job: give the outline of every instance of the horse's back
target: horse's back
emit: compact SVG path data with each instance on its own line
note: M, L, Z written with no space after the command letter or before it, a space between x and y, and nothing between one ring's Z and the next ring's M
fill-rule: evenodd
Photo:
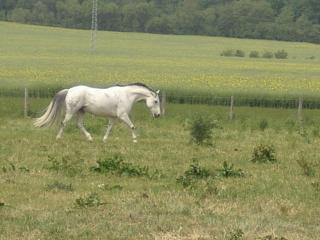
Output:
M81 85L82 86L76 86L69 89L68 94L66 100L66 104L73 108L77 109L81 109L85 111L96 115L107 116L113 116L116 112L117 105L118 101L117 94L117 88L115 87L105 89L95 88L90 87Z

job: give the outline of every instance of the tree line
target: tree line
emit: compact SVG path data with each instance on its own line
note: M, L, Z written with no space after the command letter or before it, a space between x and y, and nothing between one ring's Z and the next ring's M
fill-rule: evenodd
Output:
M243 38L266 39L313 42L320 43L320 0L314 0L98 0L98 24L99 30L146 32L151 33L219 36ZM0 20L72 28L90 29L91 25L92 0L0 0Z

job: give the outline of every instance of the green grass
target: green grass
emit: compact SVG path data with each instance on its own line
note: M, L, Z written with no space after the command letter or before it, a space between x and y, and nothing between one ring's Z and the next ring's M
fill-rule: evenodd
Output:
M15 23L0 22L0 31L2 36L0 40L1 51L0 58L0 88L17 88L26 86L43 89L50 88L58 89L64 86L83 84L105 86L116 83L143 82L153 87L157 87L167 91L169 95L227 95L234 94L253 98L266 96L289 97L298 95L317 96L320 89L320 46L315 44L257 40L236 39L215 37L159 35L135 33L98 32L97 50L95 54L90 53L90 31L75 30L15 24ZM282 49L288 52L288 59L253 59L248 57L242 58L220 56L221 52L228 49L240 49L248 55L250 51L268 51L275 52Z
M228 108L193 105L168 105L166 117L154 120L144 105L138 104L131 115L139 134L138 144L132 144L130 131L122 124L117 124L106 145L102 141L105 129L104 119L87 116L85 125L93 135L94 141L89 143L73 123L67 129L62 141L55 141L56 129L35 129L32 125L32 119L22 119L22 113L17 110L22 103L17 98L1 98L0 113L0 130L1 134L0 157L0 216L0 239L201 239L226 239L240 229L244 234L244 239L255 239L269 235L294 239L314 240L319 238L320 232L318 218L320 213L319 202L320 194L318 186L320 181L319 162L319 110L304 110L304 131L296 123L296 111L240 107L236 109L235 121L228 121ZM191 119L195 113L205 114L219 120L222 129L215 131L213 146L209 147L189 144L190 135L186 127L186 119ZM123 161L138 168L147 167L150 172L157 170L160 174L155 178L108 173L102 174L92 170L99 160L109 159L120 155ZM196 178L194 185L185 189L176 179L187 172L196 159L199 169L206 169L211 172L216 172L226 162L236 170L241 169L245 174L241 177L232 177ZM275 145L277 162L256 164L251 161L254 147L261 143ZM32 110L37 112L48 104L48 99L33 99ZM316 173L307 176L301 164L302 158ZM262 131L259 126L262 119L268 120L268 127Z

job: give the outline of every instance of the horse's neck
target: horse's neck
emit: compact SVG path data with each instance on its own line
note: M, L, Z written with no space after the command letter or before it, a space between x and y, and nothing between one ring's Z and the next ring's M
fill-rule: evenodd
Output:
M150 91L144 88L140 87L137 87L133 88L127 91L129 91L129 97L132 101L133 103L141 100L145 100L146 98L150 96Z

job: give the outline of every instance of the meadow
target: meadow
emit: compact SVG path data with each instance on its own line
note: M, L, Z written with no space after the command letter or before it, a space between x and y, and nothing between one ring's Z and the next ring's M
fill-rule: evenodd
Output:
M291 240L310 240L319 239L320 231L318 217L320 213L320 175L319 168L320 118L319 110L303 109L303 122L297 121L297 110L247 107L236 107L234 121L228 120L228 107L203 105L175 104L193 102L193 97L201 97L209 104L220 104L212 101L212 96L223 99L232 95L251 106L252 100L257 98L276 102L286 99L294 102L288 107L294 107L298 96L311 99L318 104L318 93L320 89L320 46L314 44L232 39L215 37L158 35L133 33L99 32L96 52L90 52L90 31L22 25L0 21L0 239L156 239ZM78 84L85 84L102 87L117 83L142 82L166 92L168 101L165 116L159 119L152 119L148 110L142 103L137 104L131 114L139 136L137 145L132 143L130 132L124 124L115 125L107 144L102 142L106 123L104 119L87 116L85 125L94 138L93 142L87 142L73 123L69 125L61 142L55 140L57 128L45 129L35 129L32 124L32 117L38 116L47 105L56 90ZM198 145L190 142L190 121L199 115L216 120L218 126L214 129L212 145ZM223 57L219 54L225 49L240 49L248 53L253 50L274 52L283 49L289 53L288 59L276 59ZM258 146L273 146L275 161L263 163L253 162L254 150ZM23 118L22 89L27 86L30 93L28 118Z
M88 142L73 123L67 128L63 140L55 141L56 129L35 129L32 125L32 118L25 119L22 112L17 110L21 105L21 98L1 98L0 117L1 144L0 149L0 239L206 239L232 240L247 239L268 239L313 240L319 238L320 230L318 223L320 191L319 152L320 134L318 110L305 110L303 125L296 122L296 110L272 109L240 107L236 109L235 121L228 121L228 108L199 105L184 105L168 104L166 114L163 118L153 120L144 104L136 105L131 116L139 134L138 144L132 143L130 132L124 124L116 125L107 143L102 143L106 123L104 119L87 116L86 127L93 134L94 142ZM218 121L219 128L214 129L212 146L191 144L188 123L195 115L204 115ZM258 144L272 144L275 149L275 163L256 163L252 162L253 150ZM32 111L37 113L48 104L49 99L33 99ZM201 177L192 179L192 185L179 181L190 169ZM206 171L213 173L208 178L200 175ZM241 176L233 175L237 171L241 171ZM104 169L102 164L110 162Z
M56 89L78 84L87 84L97 86L108 86L116 83L143 82L155 88L160 88L166 91L168 95L196 96L205 95L224 96L237 95L249 98L258 97L262 98L268 96L282 98L289 98L303 95L307 97L317 96L320 89L320 46L315 44L273 41L238 39L215 37L162 35L134 33L106 32L99 32L95 54L90 51L90 31L23 25L12 23L0 22L0 89L21 88L27 86L33 89ZM266 51L275 52L282 49L288 52L288 59L280 59L248 58L250 51L259 51L261 54ZM246 53L246 58L220 56L221 52L229 49L240 49Z

